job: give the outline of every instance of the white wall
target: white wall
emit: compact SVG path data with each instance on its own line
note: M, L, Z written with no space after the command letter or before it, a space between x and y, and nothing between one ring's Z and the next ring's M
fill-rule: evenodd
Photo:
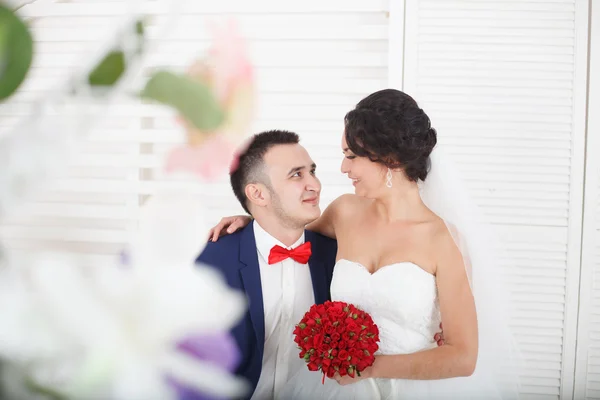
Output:
M219 3L190 1L176 31L152 59L151 66L184 67L194 52L205 49L209 39L203 25L207 19L234 13L249 38L259 77L259 113L253 131L277 128L295 130L319 166L317 171L324 185L323 206L342 193L353 190L339 170L341 155L339 145L345 112L368 93L389 86L402 88L415 97L430 115L442 145L448 149L468 178L469 188L483 206L487 219L502 231L503 268L520 305L512 319L527 358L523 391L525 399L565 398L600 397L596 268L600 265L600 164L590 155L600 147L597 116L590 112L586 136L589 2L585 0L523 1L393 0L343 0L291 2L223 0ZM26 249L43 247L83 253L92 258L110 257L120 249L130 231L134 229L140 202L163 184L159 161L164 152L183 139L170 113L124 101L84 145L68 174L0 227L0 236L11 248ZM0 107L0 126L6 131L18 115L26 115L31 99L52 85L68 67L83 62L81 54L103 35L124 1L80 1L30 6L22 11L32 16L39 54L29 81L12 104ZM241 211L224 179L200 189L213 211L212 220ZM590 111L600 89L590 74ZM598 10L592 10L592 27L600 25ZM591 40L592 54L598 55L598 41Z

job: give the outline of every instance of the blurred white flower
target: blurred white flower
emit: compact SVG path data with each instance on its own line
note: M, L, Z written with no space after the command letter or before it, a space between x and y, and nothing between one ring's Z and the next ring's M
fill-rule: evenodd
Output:
M246 307L244 296L228 287L219 273L206 266L193 265L194 259L202 249L207 230L204 224L201 204L188 197L161 195L150 201L143 213L140 235L134 240L129 264L100 265L85 269L76 260L63 258L50 254L38 257L30 263L10 263L19 267L0 269L0 357L10 360L13 372L21 368L37 383L74 399L104 399L143 400L176 398L176 390L166 382L168 377L189 388L212 396L235 397L245 394L246 384L212 363L195 357L177 348L178 341L196 335L217 335L227 332L240 318Z
M139 233L133 241L128 256L132 263L142 265L146 267L157 266L161 269L166 265L178 265L191 266L207 244L209 227L205 218L205 210L201 197L183 191L171 190L157 193L147 200L143 206L139 220Z

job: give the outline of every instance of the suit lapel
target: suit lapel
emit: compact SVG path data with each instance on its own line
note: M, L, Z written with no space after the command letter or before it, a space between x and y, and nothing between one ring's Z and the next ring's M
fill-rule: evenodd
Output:
M305 235L306 241L310 241L311 243L312 254L309 260L309 265L313 287L314 295L316 304L320 304L329 299L329 285L327 277L327 272L323 261L320 256L318 239L314 233L310 231L305 231Z
M264 319L264 309L258 257L252 222L243 230L240 245L240 261L244 264L240 270L241 277L246 294L249 300L249 312L256 335L258 348L261 359L264 349L264 338L265 334Z

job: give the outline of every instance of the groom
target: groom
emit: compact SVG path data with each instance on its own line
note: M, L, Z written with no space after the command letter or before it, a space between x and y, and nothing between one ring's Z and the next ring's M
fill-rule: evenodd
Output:
M240 155L238 167L230 176L231 185L235 194L245 211L252 215L254 221L238 232L223 237L216 242L209 243L197 261L218 268L231 287L245 291L249 302L249 308L243 320L231 330L241 353L241 362L236 373L248 380L253 391L249 396L252 400L274 399L297 368L307 368L299 357L292 336L293 329L313 303L321 304L330 298L329 290L337 249L337 241L304 229L306 225L318 218L321 212L319 205L321 185L315 174L316 166L306 150L300 145L298 135L289 131L275 130L255 135L244 152Z

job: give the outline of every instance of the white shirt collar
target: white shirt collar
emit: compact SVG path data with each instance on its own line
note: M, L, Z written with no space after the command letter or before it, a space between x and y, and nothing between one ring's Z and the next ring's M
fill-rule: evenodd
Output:
M268 265L268 260L271 249L276 245L280 246L287 249L291 249L297 247L305 242L305 233L303 232L300 238L291 246L287 246L285 245L265 231L255 219L253 225L254 232L256 245L259 256L261 256Z

